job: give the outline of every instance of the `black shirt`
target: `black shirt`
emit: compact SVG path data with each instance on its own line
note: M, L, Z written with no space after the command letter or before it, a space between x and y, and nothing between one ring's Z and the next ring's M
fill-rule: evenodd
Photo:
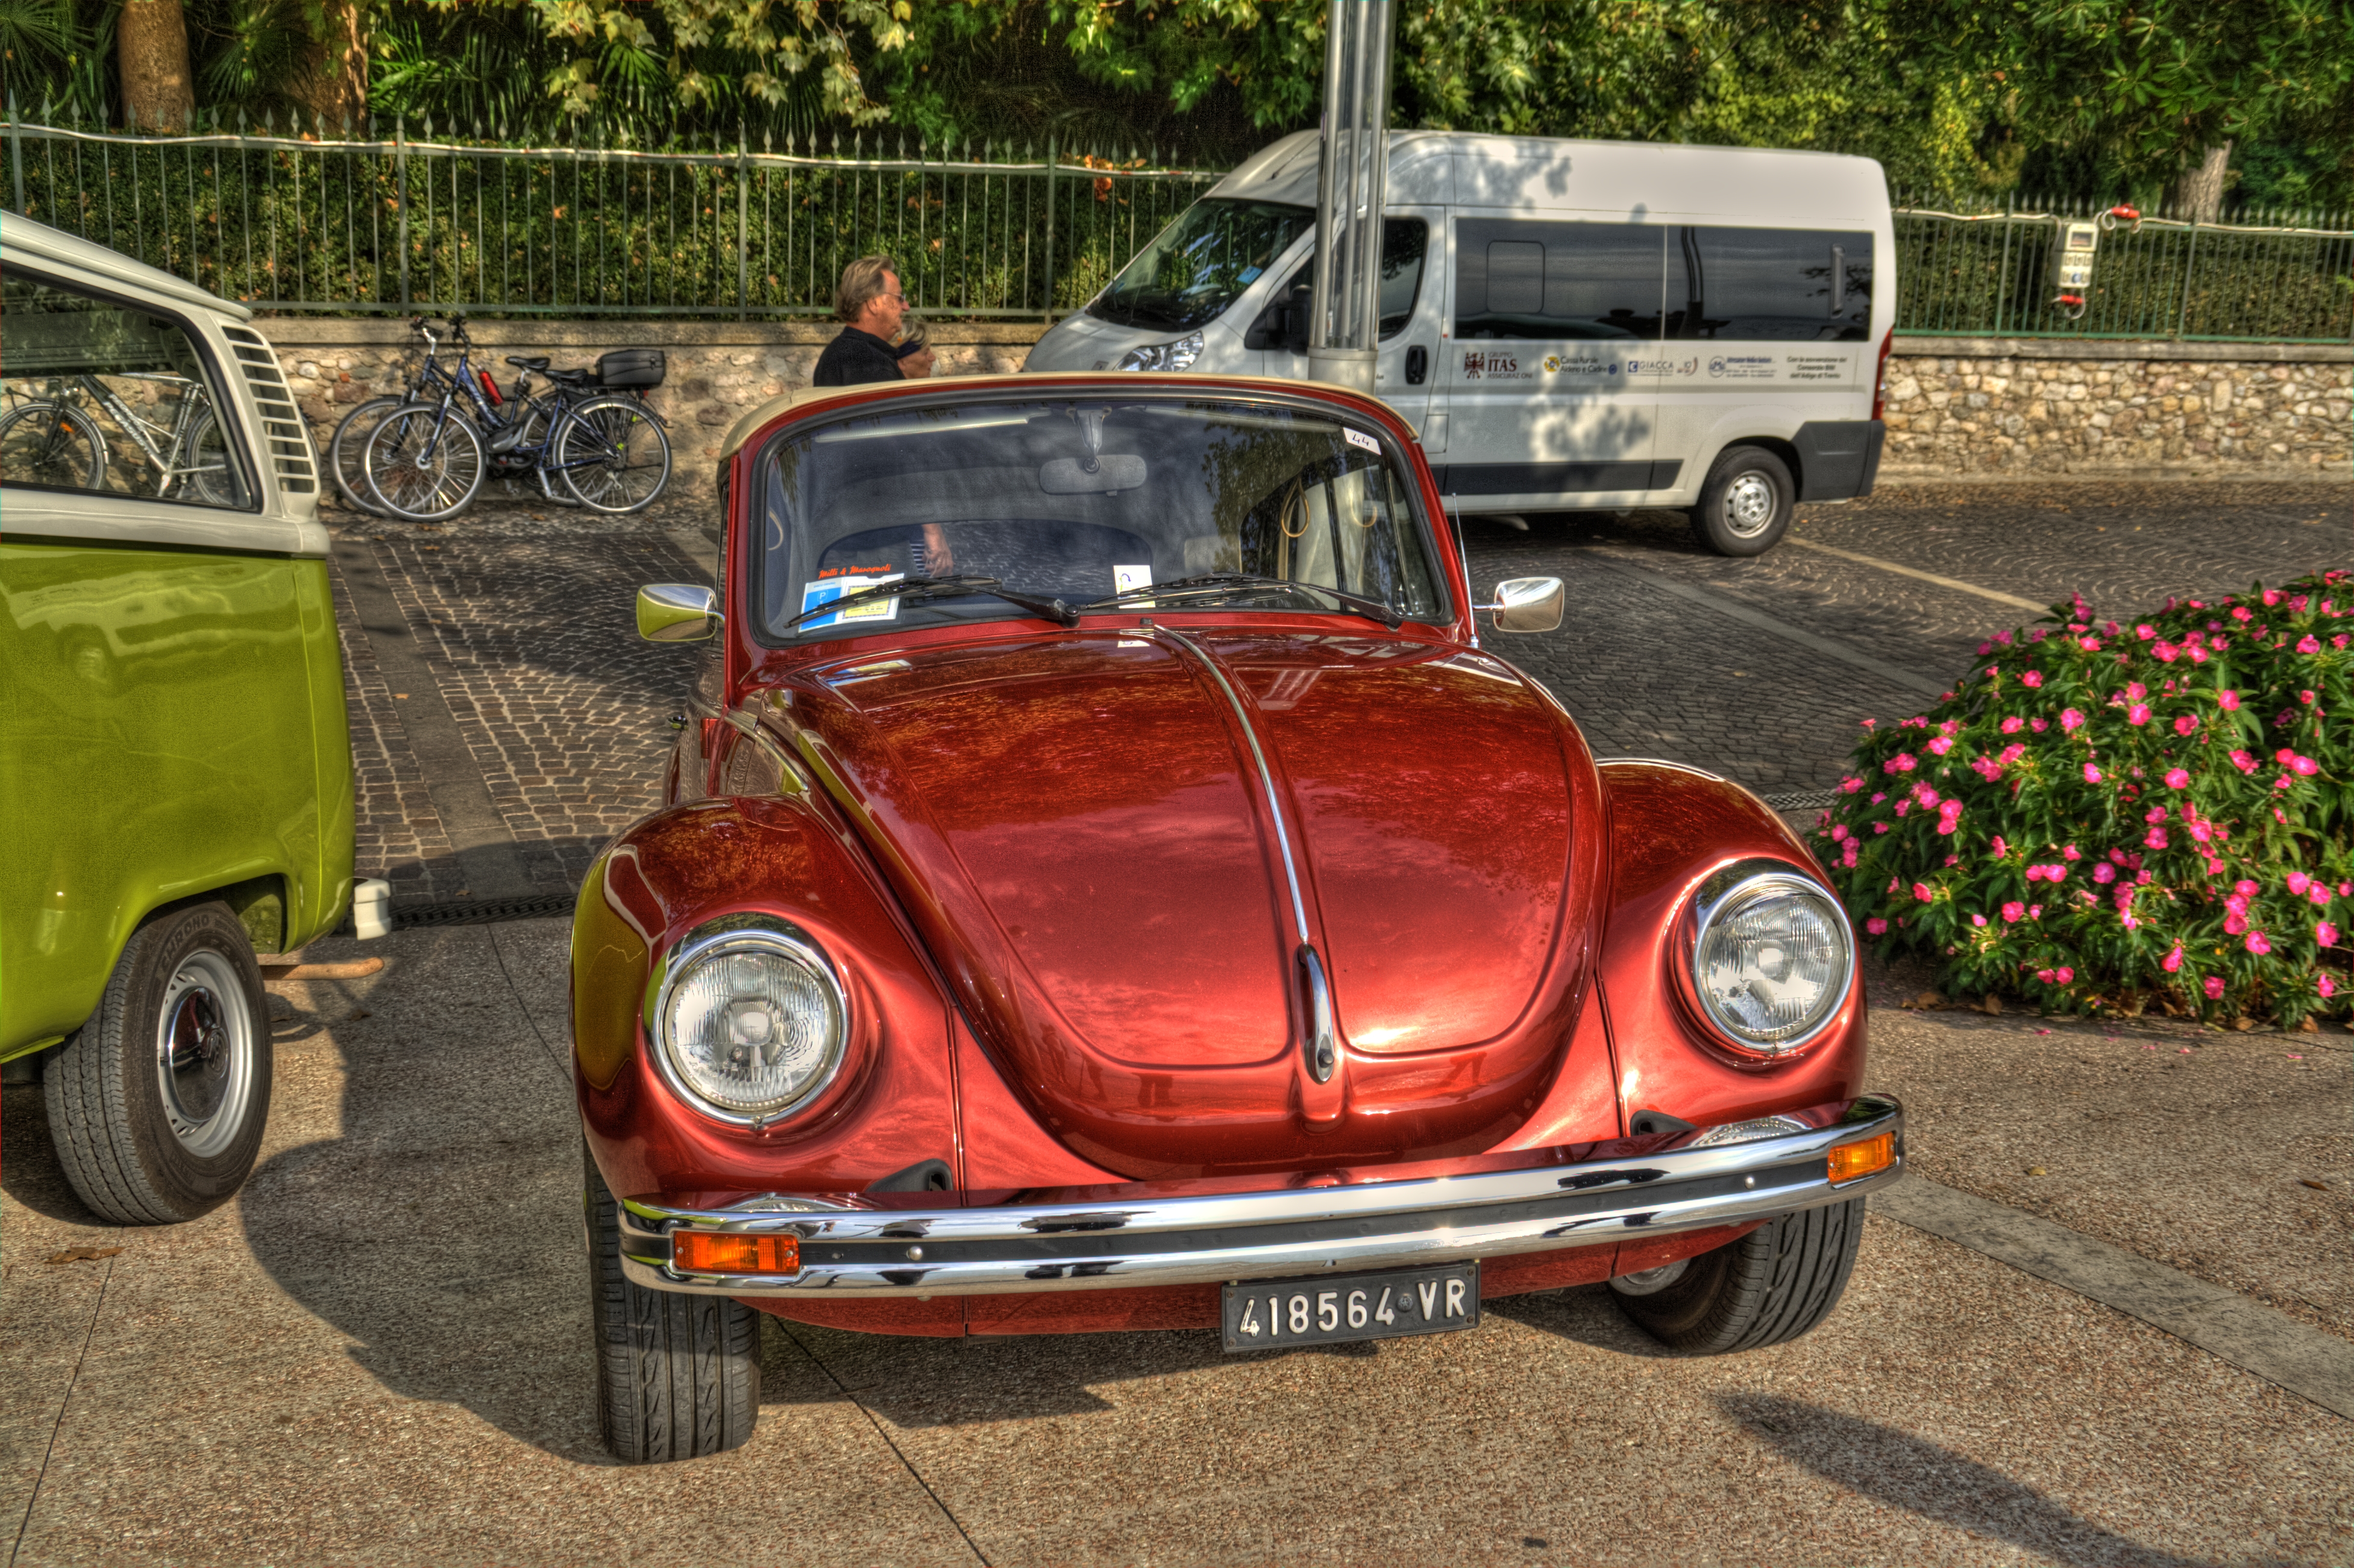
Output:
M885 340L854 327L846 327L822 352L811 377L814 387L836 387L905 379L894 349Z

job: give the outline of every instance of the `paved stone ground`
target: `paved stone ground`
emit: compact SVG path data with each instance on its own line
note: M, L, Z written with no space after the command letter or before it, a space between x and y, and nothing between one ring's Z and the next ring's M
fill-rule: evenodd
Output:
M1665 1355L1593 1287L1492 1302L1476 1332L1314 1351L1225 1356L1208 1330L956 1343L767 1325L761 1426L744 1449L680 1467L616 1467L598 1446L578 1226L577 1115L564 1054L566 922L542 920L316 945L319 959L382 954L385 971L358 980L276 983L293 1011L277 1033L276 1097L260 1170L236 1201L188 1225L127 1231L93 1224L60 1179L37 1093L5 1095L0 1230L0 1536L11 1564L492 1563L1498 1564L2342 1564L2354 1561L2354 1425L2155 1329L1886 1217L1872 1216L1848 1296L1822 1328L1788 1346L1723 1359ZM2335 1048L2303 1076L2127 1062L2079 1029L2058 1050L2027 1021L1938 1014L1901 1022L1919 1037L1878 1080L1915 1097L1917 1157L1963 1176L2049 1158L2056 1189L2125 1239L2204 1253L2274 1295L2310 1292L2344 1333L2349 1056ZM2034 1093L2061 1103L2148 1179L2100 1182L2021 1119L1991 1122L1935 1059L1957 1044L1984 1070L2043 1059ZM2310 1255L2203 1233L2209 1214L2276 1205L2290 1174L2327 1180L2311 1220L2274 1219ZM2248 1153L2281 1146L2283 1101L2307 1098L2293 1172ZM105 1259L50 1263L75 1247L121 1247Z
M708 505L678 502L637 518L603 518L506 500L436 528L339 515L338 535L370 551L403 621L372 634L341 592L355 756L361 774L361 874L388 877L403 905L474 895L409 739L407 705L439 701L461 733L527 884L513 892L569 889L606 838L650 808L693 654L642 643L631 630L631 596L639 583L695 577L674 537L711 527ZM1748 562L1702 553L1677 514L1535 516L1526 533L1475 519L1464 530L1477 586L1511 575L1561 575L1570 582L1571 613L1557 635L1488 640L1560 694L1602 754L1657 756L1712 767L1765 792L1821 789L1834 782L1860 718L1909 713L1961 668L1988 631L2032 620L2024 610L1793 545ZM2079 590L2109 611L2354 563L2354 502L2342 487L2291 484L2048 485L1898 485L1862 503L1804 509L1797 536L2043 604ZM383 678L375 639L406 637L435 688L401 693Z

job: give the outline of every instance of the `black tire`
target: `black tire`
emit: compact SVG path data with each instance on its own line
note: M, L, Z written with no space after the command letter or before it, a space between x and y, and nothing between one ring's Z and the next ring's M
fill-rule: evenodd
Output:
M483 440L471 421L461 412L436 403L407 402L390 412L366 436L360 467L367 490L387 514L411 522L442 521L458 514L477 496L489 472Z
M102 431L86 413L63 401L40 400L22 404L0 416L0 481L64 489L103 490L109 455Z
M1827 1318L1843 1295L1859 1250L1865 1204L1858 1198L1773 1221L1731 1244L1689 1260L1682 1273L1665 1285L1638 1295L1613 1281L1613 1295L1628 1319L1661 1342L1690 1354L1719 1354L1759 1349L1800 1338Z
M224 432L214 412L209 408L197 411L187 430L187 454L190 469L185 475L180 498L219 508L233 508L242 503L241 485L231 460Z
M659 420L637 398L606 394L577 406L557 428L549 465L557 470L562 485L586 507L613 515L633 513L651 503L665 488L672 463L671 448Z
M122 1224L172 1224L196 1218L231 1198L251 1172L266 1125L272 1065L268 1005L246 927L225 905L208 902L166 913L140 927L126 945L92 1017L47 1064L43 1083L53 1138L65 1175L86 1204L103 1218Z
M1771 452L1755 446L1734 446L1720 453L1702 489L1699 503L1689 515L1699 540L1716 554L1738 557L1755 556L1771 548L1789 528L1796 503L1796 486L1787 465Z
M366 439L384 417L404 403L404 397L387 396L366 400L354 407L338 424L330 441L328 467L336 492L345 503L371 515L387 515L368 487L363 470Z
M599 1425L610 1451L626 1464L650 1464L703 1457L736 1449L750 1438L758 1418L760 1391L759 1313L731 1298L650 1290L631 1283L620 1272L616 1202L583 1143L584 1213L597 1372Z

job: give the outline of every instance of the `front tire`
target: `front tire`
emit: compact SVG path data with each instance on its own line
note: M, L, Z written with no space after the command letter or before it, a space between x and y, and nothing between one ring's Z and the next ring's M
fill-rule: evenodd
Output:
M126 945L92 1017L47 1065L44 1087L54 1142L67 1178L88 1207L110 1222L125 1224L171 1224L194 1219L232 1197L251 1172L266 1124L273 1070L267 1000L246 927L224 904L206 903L170 912L142 926Z
M1612 1281L1614 1298L1629 1319L1673 1349L1693 1354L1719 1354L1759 1349L1799 1339L1828 1317L1844 1293L1857 1256L1864 1215L1863 1199L1786 1215L1723 1246L1689 1260L1681 1273L1663 1284L1657 1277L1664 1269L1633 1277L1628 1287Z
M1790 525L1796 503L1796 486L1787 465L1774 454L1755 446L1734 446L1721 453L1702 487L1698 506L1690 514L1696 536L1710 549L1721 555L1743 558L1761 555L1776 544Z
M734 1449L749 1440L757 1422L760 1394L759 1313L731 1298L651 1290L630 1282L620 1271L617 1204L583 1142L584 1212L597 1372L598 1421L609 1450L626 1464L648 1464L703 1457Z
M412 401L391 411L366 437L360 468L370 493L389 515L411 522L442 521L456 514L476 497L488 473L483 440L467 418L440 405Z
M61 400L39 400L20 405L0 417L0 482L78 490L102 490L109 456L104 438L95 421L79 408Z
M636 512L652 502L665 487L672 462L670 445L659 421L636 398L609 394L586 402L574 408L555 432L553 461L566 488L586 507L601 513L621 514Z

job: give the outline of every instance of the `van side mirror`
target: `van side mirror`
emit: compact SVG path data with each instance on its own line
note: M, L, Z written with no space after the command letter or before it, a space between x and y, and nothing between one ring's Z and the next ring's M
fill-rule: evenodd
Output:
M1562 578L1549 577L1506 579L1498 585L1495 602L1473 607L1495 613L1495 630L1508 632L1548 632L1557 629L1563 618L1565 594Z

